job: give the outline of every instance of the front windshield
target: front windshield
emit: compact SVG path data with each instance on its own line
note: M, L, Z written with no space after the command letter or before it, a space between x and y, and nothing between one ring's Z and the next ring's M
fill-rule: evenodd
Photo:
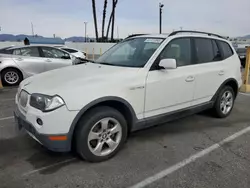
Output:
M160 45L164 39L160 38L132 38L119 43L113 47L95 61L97 63L111 65L116 66L137 67L143 67L147 62L156 50Z

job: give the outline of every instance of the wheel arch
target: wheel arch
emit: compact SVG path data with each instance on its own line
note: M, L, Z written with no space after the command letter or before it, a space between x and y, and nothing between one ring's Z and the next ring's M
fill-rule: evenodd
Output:
M238 84L237 80L233 78L228 78L230 79L225 80L218 89L212 99L213 102L215 102L218 95L221 89L225 86L231 86L235 93L235 98L237 97L238 91Z
M137 119L135 112L133 108L129 102L124 99L117 97L109 96L111 97L105 97L97 99L91 102L82 108L76 116L73 121L70 127L69 133L69 137L71 141L72 142L75 132L75 131L77 128L79 120L90 110L96 107L101 106L108 106L113 108L119 111L125 118L128 124L128 131L130 132Z
M21 75L23 80L24 76L24 75L22 71L18 68L13 66L11 66L3 68L0 72L0 76L2 77L2 72L8 69L14 69L17 70Z

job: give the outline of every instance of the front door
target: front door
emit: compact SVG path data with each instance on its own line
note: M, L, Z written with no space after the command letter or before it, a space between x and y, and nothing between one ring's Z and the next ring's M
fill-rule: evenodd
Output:
M157 59L156 65L162 59L168 59L166 58L176 59L177 63L177 69L153 69L148 72L146 83L146 93L145 108L145 112L144 116L145 118L163 114L181 109L190 107L193 99L194 90L195 86L195 78L192 72L192 64L191 42L190 38L177 38L170 41ZM158 66L152 65L156 67Z
M41 47L41 50L44 57L45 65L45 70L47 71L63 67L72 65L72 61L73 62L69 54L59 49L54 48L50 47Z

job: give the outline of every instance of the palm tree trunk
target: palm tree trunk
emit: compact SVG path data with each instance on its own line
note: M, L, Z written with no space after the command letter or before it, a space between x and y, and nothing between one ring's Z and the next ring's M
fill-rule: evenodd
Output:
M106 38L108 38L109 33L111 24L111 22L113 19L115 11L114 11L116 7L118 0L116 0L114 5L114 3L113 2L112 10L109 20L106 34Z
M114 6L113 11L112 23L111 36L111 41L115 40L114 39L114 31L115 17L115 6L116 0L113 0L113 8Z
M94 23L95 29L96 41L98 41L98 31L97 22L96 9L95 0L92 0L92 5L93 13Z
M104 39L104 34L105 24L106 14L107 4L107 0L104 0L104 4L103 13L102 26L102 39Z

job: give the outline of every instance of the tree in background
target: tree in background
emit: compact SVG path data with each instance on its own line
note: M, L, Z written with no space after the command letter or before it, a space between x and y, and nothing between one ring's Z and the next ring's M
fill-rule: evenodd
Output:
M93 13L94 23L95 29L96 41L98 41L98 33L97 20L96 11L96 7L95 0L92 0L92 5Z
M95 30L96 38L97 43L99 41L106 42L108 39L110 28L111 26L111 41L114 41L114 34L115 16L115 12L116 6L118 2L118 0L112 0L112 10L110 15L108 24L106 34L106 36L104 35L105 31L106 12L107 10L108 0L104 0L103 12L102 19L102 34L101 38L98 38L98 29L97 22L96 9L96 5L95 0L92 0L92 4L93 14Z
M107 0L104 0L103 14L102 23L102 39L104 39L104 35L105 25L106 16L107 4L108 3Z
M114 23L115 18L114 20L115 14L115 9L118 2L118 0L113 0L112 9L109 20L106 34L106 38L108 38L111 25L111 21L112 23L112 27ZM114 28L113 26L112 28L113 30L110 32L113 33L114 33ZM113 34L110 35L112 36Z
M115 18L115 13L116 5L118 1L119 0L113 0L113 5L112 3L113 7L112 10L113 14L112 18L112 22L111 37L111 41L115 40L114 39L114 32Z

